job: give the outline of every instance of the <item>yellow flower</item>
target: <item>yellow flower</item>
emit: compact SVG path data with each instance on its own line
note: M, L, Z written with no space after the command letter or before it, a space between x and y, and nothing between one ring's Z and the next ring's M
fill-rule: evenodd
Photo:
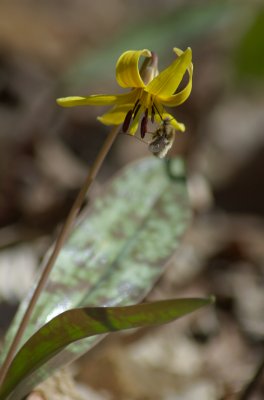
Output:
M83 105L104 105L113 106L108 112L97 119L106 125L116 125L123 124L123 131L134 135L137 130L139 121L141 121L140 129L142 138L147 131L147 126L149 119L153 122L161 123L166 119L171 119L170 124L176 129L182 131L186 130L184 124L180 123L166 111L164 107L174 107L183 103L189 97L192 87L192 78L193 66L191 61L192 57L191 49L187 48L184 52L178 48L174 48L177 57L168 68L159 73L157 67L157 56L152 52L146 49L137 51L127 51L122 54L118 60L116 66L116 78L119 85L124 88L128 88L132 89L128 93L113 95L92 95L84 97L79 97L75 96L57 99L57 103L64 107L69 107ZM188 81L185 87L181 91L177 92L178 87L181 82L186 71L188 72ZM139 67L139 60L141 56L147 57L140 70Z

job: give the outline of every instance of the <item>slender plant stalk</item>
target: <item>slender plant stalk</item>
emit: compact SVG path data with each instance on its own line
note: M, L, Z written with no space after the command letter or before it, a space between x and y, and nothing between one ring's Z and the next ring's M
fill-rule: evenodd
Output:
M56 241L52 252L47 262L37 285L20 324L20 325L12 342L0 372L0 386L4 379L23 335L28 322L31 316L35 305L42 291L45 286L53 266L68 235L83 202L86 194L98 173L103 162L117 136L119 132L119 127L115 127L110 131L89 172L79 193L76 198L64 224Z
M264 371L264 359L263 359L257 369L253 377L249 383L246 386L240 395L238 400L249 400L252 398L253 400L253 396L257 386L259 385L262 375L263 377Z

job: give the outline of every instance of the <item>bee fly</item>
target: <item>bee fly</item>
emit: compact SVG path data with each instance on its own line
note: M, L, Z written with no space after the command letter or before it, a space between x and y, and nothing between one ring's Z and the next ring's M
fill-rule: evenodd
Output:
M170 119L166 118L162 122L161 126L153 133L153 136L151 141L149 144L149 150L156 156L160 158L164 158L172 146L175 138L175 131L174 127L170 124Z

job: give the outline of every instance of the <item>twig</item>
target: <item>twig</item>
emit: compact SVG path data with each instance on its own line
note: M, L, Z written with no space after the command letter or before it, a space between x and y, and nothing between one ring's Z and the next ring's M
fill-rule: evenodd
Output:
M253 377L249 383L247 384L245 388L242 392L239 398L239 400L248 400L250 399L259 383L261 377L264 372L264 358L258 367Z
M78 195L75 200L73 205L55 243L54 248L50 256L44 269L30 301L14 338L12 342L4 362L0 371L0 386L4 379L23 335L28 322L32 314L35 305L47 281L52 268L67 237L83 202L87 192L94 180L104 160L117 136L119 132L119 127L114 127L110 132L105 141L94 162Z

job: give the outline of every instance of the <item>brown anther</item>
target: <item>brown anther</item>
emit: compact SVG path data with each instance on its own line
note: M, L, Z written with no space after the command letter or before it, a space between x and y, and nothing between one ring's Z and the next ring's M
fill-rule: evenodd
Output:
M148 115L148 108L145 112L145 114L143 118L142 119L140 129L141 138L144 139L145 135L147 131Z
M129 110L127 113L123 123L122 129L124 133L126 133L129 127L131 119L133 115L133 110Z

